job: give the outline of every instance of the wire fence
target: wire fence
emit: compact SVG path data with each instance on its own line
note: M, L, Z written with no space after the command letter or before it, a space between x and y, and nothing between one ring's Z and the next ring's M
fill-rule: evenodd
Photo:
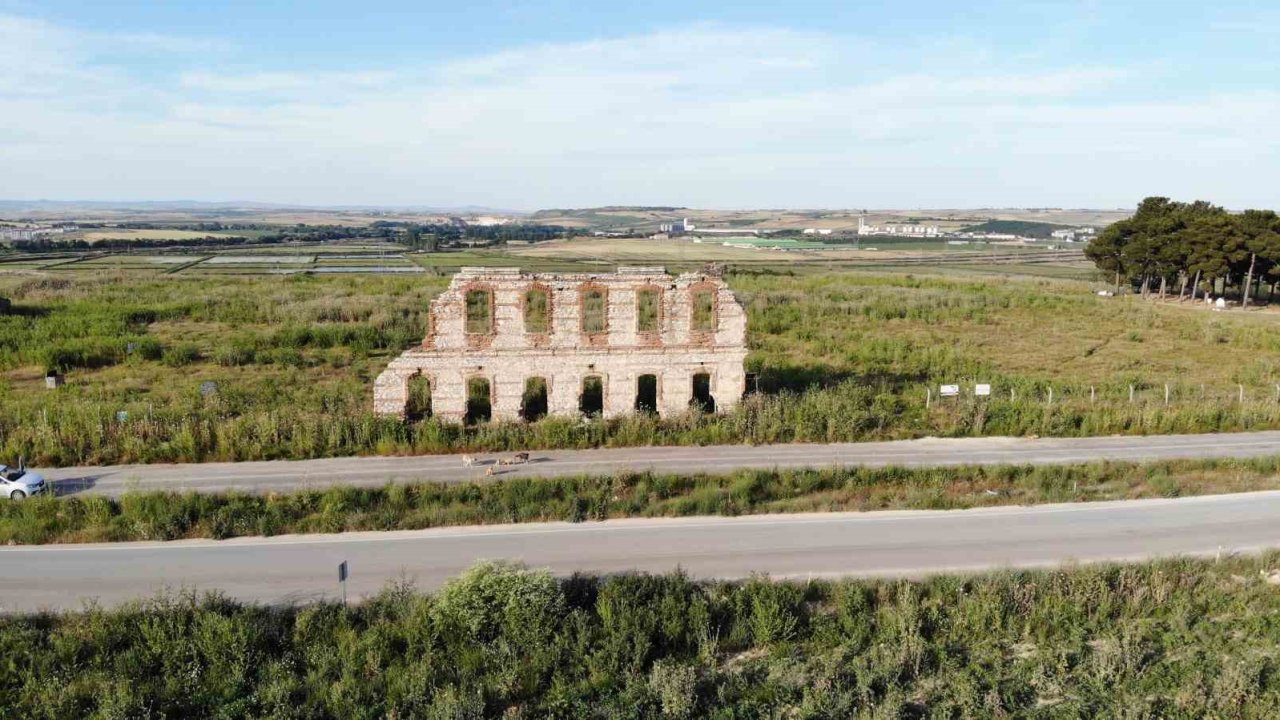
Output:
M1184 382L1081 385L1077 384L1014 384L1002 385L998 383L942 383L924 388L926 406L957 401L1001 401L1039 403L1050 405L1057 403L1119 404L1172 406L1191 403L1216 406L1236 404L1280 404L1280 382L1265 385L1189 383Z

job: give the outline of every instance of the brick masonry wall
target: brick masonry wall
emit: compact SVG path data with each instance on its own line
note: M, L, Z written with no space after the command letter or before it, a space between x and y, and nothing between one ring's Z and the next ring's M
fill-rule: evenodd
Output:
M650 374L657 377L659 414L672 415L685 411L692 396L694 374L708 373L718 411L737 405L745 389L746 314L721 277L692 273L673 277L661 268L621 268L610 274L532 274L506 268L464 268L431 304L429 333L422 345L403 353L375 380L374 407L379 414L401 415L405 412L410 378L420 374L430 382L434 415L459 422L466 414L468 381L481 377L489 382L494 420L518 420L526 379L536 377L547 381L549 414L565 416L577 415L583 379L598 375L604 383L604 413L611 417L633 412L639 376ZM533 287L550 292L550 327L547 333L525 333L525 294ZM637 333L637 291L647 288L661 290L660 333ZM485 334L466 332L466 296L475 290L489 293L493 332ZM582 299L585 289L600 289L607 297L605 333L592 335L583 332ZM699 291L714 293L714 332L693 331L693 300Z

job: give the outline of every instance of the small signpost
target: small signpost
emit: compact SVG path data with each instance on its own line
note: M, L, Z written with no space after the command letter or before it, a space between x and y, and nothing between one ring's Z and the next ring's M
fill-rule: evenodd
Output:
M348 577L348 563L344 560L338 565L338 577L342 590L342 598L344 606L347 604L347 593L346 584Z
M982 397L986 397L991 395L991 384L975 384L974 391L975 396Z
M955 384L945 384L940 386L940 397L955 397L959 395L960 386Z

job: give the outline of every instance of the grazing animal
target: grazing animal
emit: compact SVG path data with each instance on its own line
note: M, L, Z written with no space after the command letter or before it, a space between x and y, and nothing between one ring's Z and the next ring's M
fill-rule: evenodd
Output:
M463 455L462 458L463 465L466 467L472 467L475 463L475 458L469 455Z
M501 458L497 461L499 465L513 465L526 463L529 459L529 454L526 452L521 452L516 454L511 458Z

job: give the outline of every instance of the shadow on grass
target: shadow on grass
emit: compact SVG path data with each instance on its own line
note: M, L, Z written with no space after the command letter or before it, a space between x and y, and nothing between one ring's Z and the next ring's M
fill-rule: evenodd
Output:
M858 373L824 364L809 365L775 365L759 368L755 375L755 388L748 387L764 394L776 394L786 391L800 393L811 390L830 388L849 380L856 380L860 385L898 387L926 381L927 377L922 373Z

